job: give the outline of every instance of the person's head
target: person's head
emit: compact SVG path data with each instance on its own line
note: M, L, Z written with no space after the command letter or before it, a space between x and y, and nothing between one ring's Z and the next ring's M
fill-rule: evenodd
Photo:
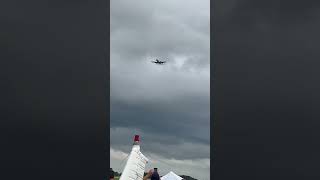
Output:
M158 168L154 168L154 172L158 172Z

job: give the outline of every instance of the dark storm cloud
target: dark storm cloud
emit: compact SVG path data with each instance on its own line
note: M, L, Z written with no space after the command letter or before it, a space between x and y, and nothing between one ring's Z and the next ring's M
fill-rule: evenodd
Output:
M150 66L151 70L143 70L132 72L128 75L122 72L118 73L116 72L112 75L113 79L111 83L111 119L115 120L111 122L111 127L122 127L141 129L148 137L144 143L151 147L153 146L152 142L166 143L170 144L170 141L179 145L183 142L193 142L195 146L200 145L204 145L209 146L209 119L210 115L209 110L209 93L208 74L200 74L196 73L191 75L186 72L176 73L172 73L170 69L165 72L160 71L156 72ZM188 151L191 153L181 153L176 158L194 158L195 156L204 157L204 154ZM173 156L159 148L152 148L155 153L159 153L164 156ZM173 137L175 136L180 138L164 139L160 139L163 137ZM209 151L206 151L206 155L208 156ZM177 147L175 152L179 152ZM134 68L140 69L140 66ZM129 138L127 135L125 138Z
M149 82L147 78L140 78L139 75L133 83L134 87L129 88L130 78L126 80L112 82L113 88L111 88L112 97L111 100L111 119L115 120L111 122L111 127L123 127L140 129L145 133L146 139L144 143L151 147L153 146L152 142L156 142L164 144L176 144L181 145L182 142L192 142L196 144L201 144L209 146L209 119L210 115L209 110L209 86L204 83L190 83L189 86L187 82L193 78L182 79L177 77L177 82L170 82L169 78L176 78L176 76L170 77L163 80L148 83L148 85L144 86L139 85L139 80ZM177 158L193 158L194 155L203 157L200 152L196 153L190 151L190 153L181 153ZM152 148L155 153L159 153L164 156L170 156L168 152L164 151L159 148ZM196 78L193 80L202 81L209 79L201 76ZM125 138L130 138L130 136L125 136ZM206 91L200 88L206 88ZM126 87L127 85L127 89L121 89ZM179 138L171 138L176 136ZM169 137L164 139L162 137ZM122 140L118 142L123 142L123 138ZM208 157L208 150L206 154ZM167 85L162 83L168 83Z
M144 152L151 153L167 158L172 158L180 160L191 159L209 159L210 126L209 97L209 47L210 36L209 29L209 1L191 1L187 2L181 1L140 1L116 0L111 2L111 147L126 152L131 146L133 133L141 134ZM156 58L169 61L165 66L157 66L149 62Z
M204 142L208 143L209 141L208 133L209 127L208 128L209 122L208 123L209 115L209 103L205 103L208 99L198 99L194 100L191 98L184 100L175 99L176 103L160 104L153 103L147 104L126 105L121 103L113 103L114 108L111 110L112 114L112 118L119 120L110 125L119 125L127 127L135 127L137 126L147 131L160 134L162 133L175 134L187 139L191 140L192 139L204 143ZM193 104L193 106L185 106L182 104L188 104L186 103ZM151 128L149 123L153 123ZM204 102L198 102L202 100ZM206 131L202 131L202 129Z
M319 161L320 157L318 153L320 145L317 140L320 135L318 130L319 124L315 119L319 119L318 107L319 95L318 71L320 54L318 50L320 39L318 33L320 29L319 18L319 1L239 1L238 3L215 8L232 9L232 11L226 11L226 17L221 13L216 17L214 50L215 66L215 102L216 106L215 117L217 126L216 143L216 164L214 179L298 179L319 178L319 173L313 170L318 166L315 162Z

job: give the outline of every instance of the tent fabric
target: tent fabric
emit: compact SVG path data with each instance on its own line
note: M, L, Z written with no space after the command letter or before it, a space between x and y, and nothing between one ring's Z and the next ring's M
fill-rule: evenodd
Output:
M161 180L183 180L183 178L177 175L173 172L172 171L170 172L162 177L161 176Z

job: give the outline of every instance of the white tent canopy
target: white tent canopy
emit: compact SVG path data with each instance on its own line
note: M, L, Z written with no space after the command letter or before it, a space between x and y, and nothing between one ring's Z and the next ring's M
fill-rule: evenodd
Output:
M173 172L172 171L170 172L162 177L161 176L161 180L182 180L183 178L177 175Z

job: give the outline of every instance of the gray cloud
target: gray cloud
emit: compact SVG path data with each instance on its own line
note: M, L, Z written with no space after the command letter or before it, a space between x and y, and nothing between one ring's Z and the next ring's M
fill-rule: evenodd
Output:
M175 56L183 56L188 58L188 62L194 65L196 64L205 66L209 64L209 43L210 39L209 16L209 1L203 1L199 3L195 1L191 1L188 3L181 1L174 2L168 1L154 2L156 1L134 1L122 0L121 2L111 1L111 55L115 53L120 56L120 60L124 60L128 59L138 61L143 61L148 57L170 58L175 62ZM185 3L186 7L180 5ZM180 4L174 4L178 2Z
M210 100L209 51L210 33L209 0L195 1L146 1L112 0L111 5L111 137L111 147L116 151L129 153L133 134L140 134L142 139L142 150L148 155L152 154L156 157L160 157L164 159L174 159L178 161L203 162L198 159L210 159L210 139ZM150 63L156 58L169 61L166 65L160 66ZM178 165L173 171L183 170ZM208 168L205 177L210 176ZM120 162L111 162L111 165L115 165Z
M175 136L172 134L165 134L157 132L153 132L145 131L137 129L137 130L126 128L112 128L111 131L112 137L111 141L112 147L128 153L130 151L132 144L132 133L139 133L142 137L141 143L142 147L142 151L148 154L157 154L164 157L169 158L173 158L179 160L190 159L194 159L209 158L208 154L210 153L210 145L207 143L198 143L195 141L191 141L187 139L183 139L179 134Z

